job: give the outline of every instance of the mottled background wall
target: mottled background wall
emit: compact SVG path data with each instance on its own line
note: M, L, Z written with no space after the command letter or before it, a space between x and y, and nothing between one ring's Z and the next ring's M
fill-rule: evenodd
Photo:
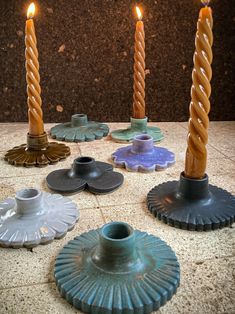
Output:
M131 113L132 97L133 53L135 22L132 10L135 1L121 0L39 0L34 2L38 8L35 21L38 43L44 118L46 122L68 121L73 113L88 113L91 119L107 121L128 121ZM146 37L146 66L149 71L146 80L146 96L147 112L150 119L160 121L187 121L190 96L192 61L197 16L201 5L199 0L143 0ZM24 62L24 29L28 0L0 0L0 88L1 110L0 121L27 121L26 88ZM235 57L233 49L235 42L235 0L211 0L214 14L214 34L213 90L211 100L212 106L210 116L211 120L228 120L235 119L234 106L234 77Z

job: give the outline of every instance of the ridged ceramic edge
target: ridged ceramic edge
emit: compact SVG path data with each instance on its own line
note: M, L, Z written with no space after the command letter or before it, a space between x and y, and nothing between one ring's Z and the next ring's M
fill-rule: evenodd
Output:
M127 171L134 172L150 173L151 172L164 170L174 165L175 163L175 159L173 162L169 161L166 161L164 166L162 167L161 167L157 164L152 165L154 166L148 167L144 167L143 165L139 164L134 167L129 167L127 162L125 161L117 161L117 159L118 157L114 154L122 148L118 148L111 156L111 160L112 159L116 167L123 168L127 170Z
M64 144L55 142L49 142L48 147L44 150L36 151L30 150L32 151L26 151L27 144L23 144L12 148L12 149L8 150L4 157L4 160L13 165L18 166L32 167L34 166L38 167L42 167L59 162L59 161L64 159L70 155L70 148Z
M166 303L176 292L180 279L180 268L175 254L169 246L165 242L154 236L140 231L135 231L138 245L142 242L145 249L149 247L150 253L158 257L158 262L162 269L158 268L148 273L145 273L143 277L128 281L127 275L123 275L123 281L115 279L115 284L110 284L105 281L105 273L101 271L102 276L98 275L89 277L89 271L78 265L81 261L78 255L78 250L86 252L94 246L94 241L98 242L98 230L92 230L83 234L68 242L56 258L55 267L55 277L57 286L62 296L72 305L86 313L99 314L145 314L150 313ZM109 272L108 277L113 276ZM82 297L79 297L79 292Z
M149 211L157 218L170 226L186 230L195 231L208 231L220 229L224 227L229 226L235 221L235 196L223 189L213 185L209 185L209 189L218 192L221 196L228 197L232 197L232 201L234 205L234 212L233 216L227 214L226 212L222 211L222 216L218 217L218 216L209 217L205 218L206 217L200 217L200 223L194 223L196 217L191 214L187 216L187 220L183 220L179 213L177 219L173 219L168 216L167 207L160 201L156 201L156 196L159 189L164 186L168 186L170 192L172 187L176 188L179 182L177 181L170 181L158 185L153 188L149 192L147 196L147 203Z
M97 140L107 136L109 132L109 128L106 124L102 123L98 123L98 122L93 125L94 130L92 130L92 126L91 122L88 122L88 127L84 126L72 127L66 127L66 124L60 124L55 126L51 128L50 133L51 137L58 140L68 142L81 142Z
M70 199L57 194L52 194L43 192L43 198L45 203L57 204L53 214L54 215L46 213L42 216L35 215L21 216L19 220L15 214L15 199L9 198L1 202L0 203L0 246L17 248L24 247L29 248L34 247L40 244L46 244L56 239L62 238L68 231L72 230L79 217L79 211L77 205ZM15 217L14 222L16 227L14 230L14 226L4 230L4 224L9 218L11 219ZM35 226L34 232L27 233L27 226ZM39 219L43 217L43 223L37 229L39 220ZM61 199L63 202L60 210L58 204ZM17 224L18 220L21 228L17 228ZM22 234L22 225L25 225L24 230ZM4 204L7 209L4 210ZM59 223L59 227L55 224Z

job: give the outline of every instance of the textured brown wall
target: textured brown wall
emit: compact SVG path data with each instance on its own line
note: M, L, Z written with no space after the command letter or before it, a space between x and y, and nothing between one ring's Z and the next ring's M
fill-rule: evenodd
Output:
M45 122L68 121L73 113L87 113L91 119L107 121L128 121L131 113L132 99L133 53L135 21L131 8L135 2L126 0L69 0L42 0L34 2L38 9L35 20L38 43L42 93L44 117ZM146 100L148 116L152 121L183 121L188 119L188 110L190 95L192 61L196 23L201 5L199 0L143 0L146 37L146 66L150 73L146 76ZM24 62L24 29L28 0L0 0L0 95L2 112L0 116L0 121L27 121L26 88ZM211 106L210 120L228 120L235 119L234 106L234 74L235 58L232 50L235 42L235 0L212 0L214 16L214 53Z

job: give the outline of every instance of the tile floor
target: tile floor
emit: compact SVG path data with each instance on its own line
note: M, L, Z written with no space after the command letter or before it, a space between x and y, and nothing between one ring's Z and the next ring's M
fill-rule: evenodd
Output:
M137 173L131 173L118 168L117 170L125 175L124 185L114 193L101 196L97 196L84 192L70 196L80 207L80 219L73 230L62 239L45 246L38 246L32 250L22 249L0 249L0 313L22 314L41 313L65 314L80 313L60 297L55 285L53 274L54 260L62 246L77 235L90 229L97 228L110 221L118 220L130 223L133 227L153 234L163 239L175 250L181 265L181 284L176 295L163 307L156 314L206 314L235 313L235 224L230 228L204 233L190 232L172 228L153 218L148 211L146 205L146 195L153 186L168 180L177 179L184 166L184 158L186 146L187 123L156 123L165 134L165 138L161 145L173 151L176 155L176 165L164 171L147 174ZM10 166L3 159L5 151L17 145L26 142L27 124L6 123L0 125L1 130L0 153L0 200L14 195L16 191L24 187L36 187L48 191L45 182L45 176L54 169L70 167L73 159L81 154L94 157L98 160L110 162L110 154L123 145L119 143L112 142L109 137L98 141L78 144L74 143L69 144L72 154L68 159L55 165L40 169L36 168L27 169ZM226 189L230 192L235 193L235 122L211 122L209 131L208 158L207 172L211 183ZM128 124L122 123L110 123L110 130L124 127ZM47 132L53 124L46 124Z

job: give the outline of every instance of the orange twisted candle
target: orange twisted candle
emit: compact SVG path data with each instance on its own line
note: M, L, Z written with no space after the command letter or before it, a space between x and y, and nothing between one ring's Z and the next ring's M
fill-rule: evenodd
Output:
M201 9L197 25L197 30L195 44L196 49L194 55L194 68L192 74L192 78L193 82L191 90L190 117L189 122L188 145L186 153L185 170L184 174L187 177L198 179L204 177L206 169L207 155L206 145L208 141L208 134L207 130L209 125L209 120L208 116L210 109L210 103L209 99L211 92L211 87L210 82L212 75L211 65L213 56L212 53L213 36L212 29L213 25L212 10L207 6ZM208 5L209 1L204 2Z
M142 21L141 22L142 15L139 7L136 7L137 14L139 19L136 24L135 39L135 43L134 66L134 79L133 110L133 118L140 119L145 118L145 40L144 25Z
M38 56L37 43L33 19L35 8L34 3L31 3L28 9L27 16L25 31L25 39L26 51L25 49L26 64L25 62L26 70L27 91L28 97L27 102L28 106L29 128L29 134L34 136L40 135L44 133L44 127L42 117L43 116L41 107L42 103L40 94L41 94L40 82L39 67Z

